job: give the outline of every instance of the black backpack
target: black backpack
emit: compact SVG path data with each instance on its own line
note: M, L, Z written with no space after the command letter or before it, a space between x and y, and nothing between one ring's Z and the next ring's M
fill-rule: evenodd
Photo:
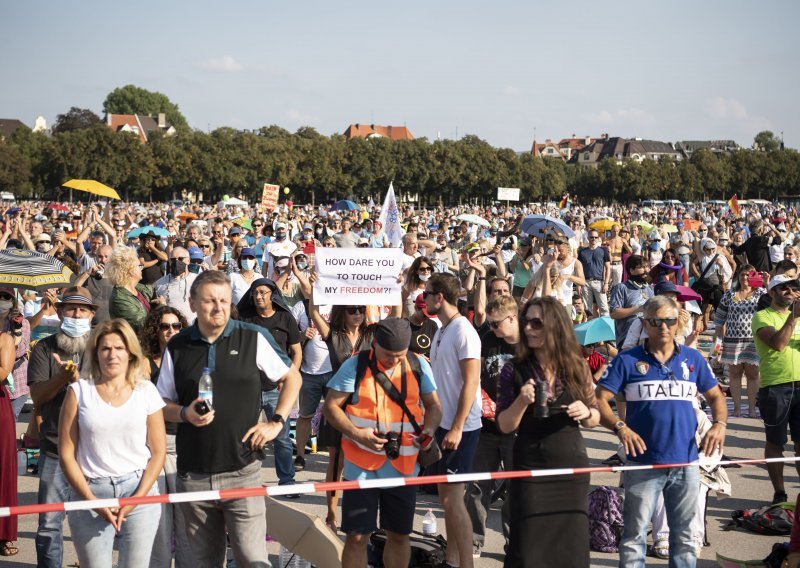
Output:
M409 568L433 568L441 564L445 561L447 542L445 538L440 535L431 536L425 535L417 531L413 531L409 536L411 549ZM378 530L371 535L368 547L368 565L375 568L380 568L384 567L383 554L387 538L384 530Z
M766 535L790 535L795 513L793 505L788 503L779 503L755 509L743 510L737 510L732 513L732 521L727 525L726 529L741 527L756 533Z

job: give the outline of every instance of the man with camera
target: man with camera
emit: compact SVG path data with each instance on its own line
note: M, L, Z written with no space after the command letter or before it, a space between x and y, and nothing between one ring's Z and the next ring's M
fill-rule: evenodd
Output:
M94 325L100 322L110 319L109 308L109 303L114 286L109 279L105 278L105 268L114 249L109 245L103 245L98 248L94 258L95 264L89 269L81 274L75 281L75 286L83 286L88 289L97 307L92 323Z
M779 458L783 456L783 450L788 440L787 427L795 446L795 455L800 455L798 444L800 440L800 331L797 326L800 313L800 282L788 274L781 274L772 278L768 286L771 305L755 314L752 321L752 328L756 348L760 361L760 387L757 402L766 431L765 458ZM784 502L788 500L784 484L784 463L768 463L767 468L774 491L773 503ZM795 466L800 474L800 462L795 462Z
M218 271L205 271L197 277L189 291L189 305L197 317L194 324L171 339L163 356L156 388L167 403L164 412L165 420L178 423L176 439L178 479L178 487L181 492L216 490L260 486L263 448L282 431L299 391L302 378L265 328L230 319L232 289L227 275ZM268 566L264 537L267 532L264 499L236 499L217 502L194 502L181 504L186 521L186 531L199 566L221 566L225 558L227 534L238 566ZM273 417L268 422L260 423L262 384L283 382ZM210 370L213 384L212 400L199 399L199 383L205 367Z
M331 425L343 434L341 447L344 457L343 478L347 480L366 480L399 477L414 477L419 473L418 452L432 448L434 434L441 419L441 409L430 365L421 357L408 351L412 331L407 320L389 317L375 324L373 348L365 355L350 357L327 384L329 391L325 398L325 415ZM400 486L386 489L365 489L343 492L341 530L347 534L342 560L343 568L361 568L367 565L367 548L370 534L376 530L376 516L380 507L381 526L388 536L383 559L387 568L407 568L410 558L409 534L412 530L416 503L416 486ZM399 392L404 408L393 398ZM413 423L421 427L421 432L417 435Z

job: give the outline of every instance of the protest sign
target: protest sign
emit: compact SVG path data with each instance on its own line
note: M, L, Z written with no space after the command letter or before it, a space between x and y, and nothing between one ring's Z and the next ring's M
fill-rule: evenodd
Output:
M398 248L316 248L315 263L317 280L314 286L314 302L318 305L388 305L395 306L401 304L401 284L397 281L402 267L403 251Z
M279 186L277 185L265 183L263 186L261 204L261 209L267 211L272 211L277 208L279 192Z
M392 246L395 247L399 246L404 232L400 225L399 210L396 200L392 181L390 184L383 205L379 219L383 226L383 230Z
M501 201L519 201L520 193L520 188L514 188L498 187L498 195L497 199Z

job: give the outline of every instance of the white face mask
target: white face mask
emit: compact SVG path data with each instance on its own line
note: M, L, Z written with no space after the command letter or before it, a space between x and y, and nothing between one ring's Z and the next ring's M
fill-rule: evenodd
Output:
M3 300L1 301L0 302L0 313L4 313L10 311L14 304L13 300Z
M422 274L418 274L418 277L420 281L425 282L430 278L430 274L429 273L426 273Z
M255 259L243 259L241 262L242 269L247 271L251 270L255 267L256 263Z

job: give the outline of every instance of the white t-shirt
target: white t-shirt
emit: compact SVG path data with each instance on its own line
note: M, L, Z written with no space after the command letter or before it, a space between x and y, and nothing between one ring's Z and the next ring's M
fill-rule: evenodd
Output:
M150 381L144 380L137 384L129 399L119 407L114 407L101 398L93 381L82 379L68 386L76 393L78 405L78 420L79 438L76 456L80 468L85 477L92 479L122 476L139 470L144 470L151 456L151 452L147 445L147 420L149 416L163 408L165 404L154 385Z
M449 322L446 326L439 328L432 341L431 354L432 369L443 411L440 426L445 429L451 429L457 412L459 399L464 383L461 373L460 362L465 359L481 359L481 342L478 334L466 317L461 316ZM481 428L481 406L480 385L477 384L474 402L463 428L464 433Z
M166 298L166 305L174 308L181 312L189 322L193 322L196 316L192 311L189 305L189 299L191 287L198 274L188 273L185 277L178 279L168 275L163 276L154 282L154 287L156 296L162 296Z
M303 350L301 372L314 375L328 373L332 371L327 343L317 334L313 339L306 341ZM308 327L315 327L313 323L306 314L305 306L303 302L298 302L292 309L292 313L298 323L302 335L303 337ZM332 306L328 305L316 306L324 320L330 322L330 315Z

